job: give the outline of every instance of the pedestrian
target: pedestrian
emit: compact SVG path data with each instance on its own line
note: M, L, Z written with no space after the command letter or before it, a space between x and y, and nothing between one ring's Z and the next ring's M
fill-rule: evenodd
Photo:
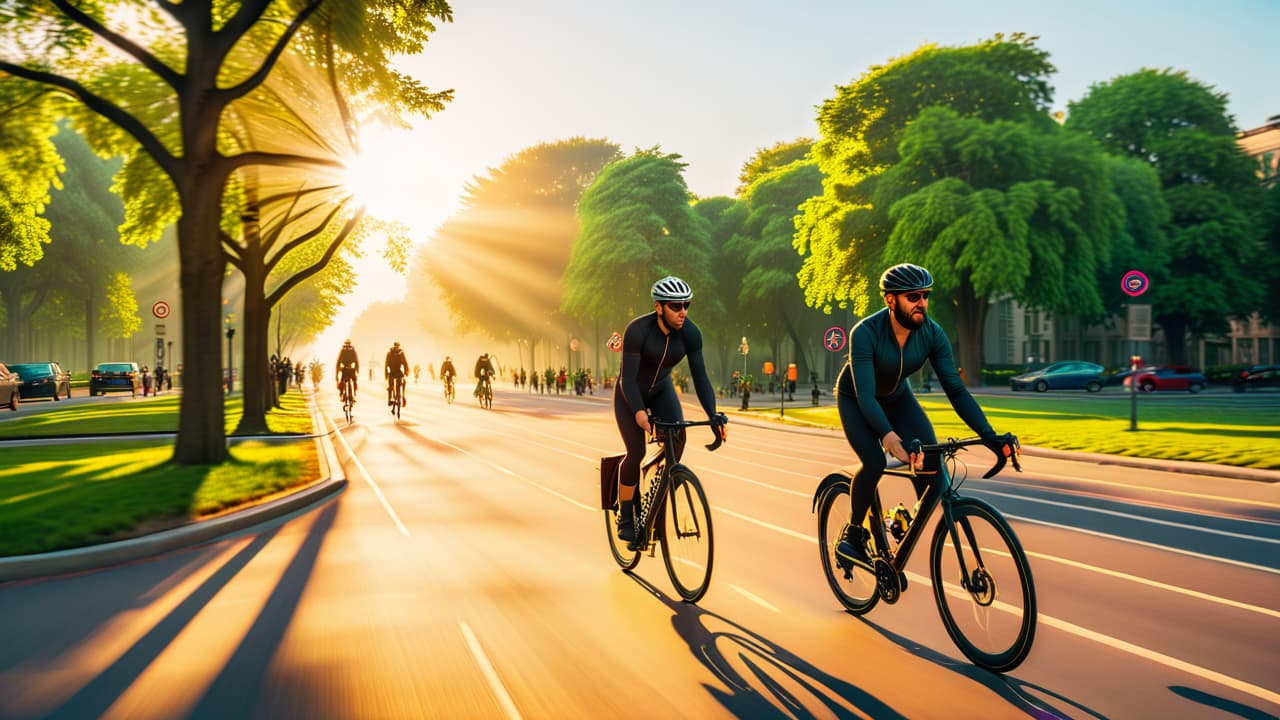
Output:
M145 398L152 393L153 388L154 378L148 367L144 365L142 370L143 393Z

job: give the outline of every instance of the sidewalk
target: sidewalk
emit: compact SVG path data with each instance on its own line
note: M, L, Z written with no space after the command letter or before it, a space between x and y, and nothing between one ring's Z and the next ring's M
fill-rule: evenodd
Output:
M181 527L120 541L47 553L0 558L0 583L42 578L109 567L145 559L173 550L222 539L265 522L287 518L307 511L345 489L347 482L329 434L324 431L323 419L313 401L311 407L313 429L319 430L310 436L316 443L322 471L316 481L299 489L287 490L271 500L207 520L196 521ZM257 438L234 438L235 442Z

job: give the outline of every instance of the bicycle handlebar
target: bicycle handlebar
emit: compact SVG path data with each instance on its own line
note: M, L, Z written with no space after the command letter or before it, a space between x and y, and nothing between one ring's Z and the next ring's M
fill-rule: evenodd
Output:
M925 444L916 439L906 444L907 451L911 453L940 454L953 457L960 449L977 445L989 446L987 440L976 437L960 440L950 438L944 442L929 444ZM1021 473L1019 445L1018 437L1010 433L993 437L992 440L1000 443L1001 451L996 453L996 463L981 477L988 479L999 473L1010 459L1016 471Z
M659 427L670 429L676 429L697 426L703 426L722 425L727 424L729 420L727 416L722 413L717 413L717 420L695 421L667 421L654 417L650 416L650 423L655 429ZM723 435L717 432L715 441L712 444L704 445L709 451L713 451L719 448L723 443Z

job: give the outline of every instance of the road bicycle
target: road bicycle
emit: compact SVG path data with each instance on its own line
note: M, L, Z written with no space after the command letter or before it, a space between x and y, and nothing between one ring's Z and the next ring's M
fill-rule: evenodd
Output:
M824 573L835 596L850 613L861 615L873 609L880 600L893 605L907 587L906 564L931 515L940 507L943 512L932 536L929 553L930 578L938 611L949 636L969 661L995 672L1011 672L1029 653L1037 626L1036 599L1030 566L1018 538L1003 516L989 503L957 493L968 471L965 465L959 481L952 482L958 451L984 442L979 438L922 444L917 440L908 445L908 451L936 458L938 470L932 475L913 513L901 504L885 513L877 491L863 525L869 529L866 550L872 566L855 563L835 553L849 526L852 473L844 470L830 474L818 485L813 506L818 515L818 544ZM992 478L1011 458L1015 469L1020 472L1017 437L1006 435L1008 456L998 454L996 463L983 477ZM917 473L911 467L893 460L883 474L913 479Z
M478 397L481 407L487 409L491 409L493 401L493 393L491 379L486 375L481 381Z
M653 557L656 544L661 544L663 558L669 577L683 601L694 603L701 599L709 588L714 558L714 540L708 502L700 482L691 469L677 461L675 434L689 427L711 425L712 421L665 421L654 418L650 420L653 431L648 441L658 445L651 457L643 462L639 484L636 490L636 540L628 544L617 537L616 470L603 479L603 490L614 497L604 499L605 527L613 557L623 570L630 571L638 565L642 551ZM705 446L712 451L718 449L724 440L718 435L715 442ZM723 426L729 419L721 413L716 421Z
M453 377L451 374L444 377L444 396L448 404L452 404L455 397L455 387Z
M401 410L404 405L405 399L404 400L405 378L399 377L397 378L391 378L392 388L392 402L391 413L395 416L397 420L401 418Z
M344 378L340 387L340 391L344 414L347 424L353 423L353 409L355 402L355 395L354 378L350 377Z

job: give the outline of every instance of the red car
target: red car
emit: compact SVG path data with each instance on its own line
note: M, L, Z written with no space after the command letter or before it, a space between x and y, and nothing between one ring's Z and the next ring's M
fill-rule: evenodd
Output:
M1139 390L1146 392L1161 390L1184 390L1194 393L1198 393L1206 387L1207 381L1204 375L1199 371L1191 367L1178 365L1171 365L1152 368L1142 368L1136 374ZM1124 382L1126 386L1130 385L1132 378L1126 378Z

